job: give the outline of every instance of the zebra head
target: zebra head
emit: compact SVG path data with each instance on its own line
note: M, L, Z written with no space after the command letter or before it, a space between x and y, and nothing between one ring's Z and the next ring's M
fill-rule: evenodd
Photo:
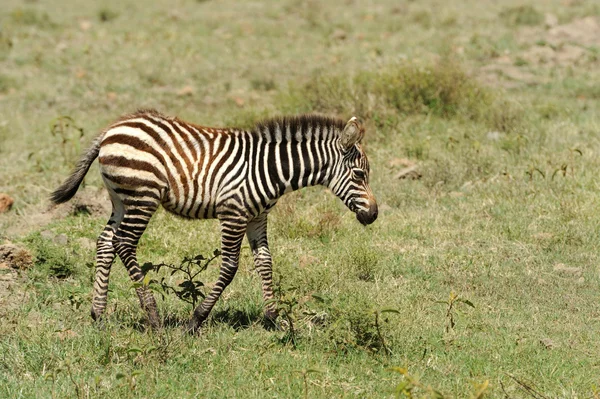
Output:
M339 142L341 151L341 161L337 163L330 181L329 187L344 203L350 210L356 214L357 219L361 224L366 225L373 223L376 219L378 215L378 209L376 200L371 190L369 183L369 179L370 169L368 160L362 148L361 143L365 130L361 123L356 117L352 117L348 122L341 133Z

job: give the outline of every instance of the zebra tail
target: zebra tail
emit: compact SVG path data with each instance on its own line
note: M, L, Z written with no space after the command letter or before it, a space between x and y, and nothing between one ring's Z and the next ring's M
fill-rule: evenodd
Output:
M72 173L50 196L51 201L55 204L60 204L69 201L76 193L80 185L94 160L97 158L100 150L100 144L105 132L102 132L93 142L90 148L83 154Z

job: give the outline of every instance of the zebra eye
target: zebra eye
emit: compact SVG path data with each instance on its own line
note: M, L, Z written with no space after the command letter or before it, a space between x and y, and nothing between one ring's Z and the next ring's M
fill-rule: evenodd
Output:
M357 179L362 180L364 180L366 176L365 172L363 170L359 169L355 169L353 172Z

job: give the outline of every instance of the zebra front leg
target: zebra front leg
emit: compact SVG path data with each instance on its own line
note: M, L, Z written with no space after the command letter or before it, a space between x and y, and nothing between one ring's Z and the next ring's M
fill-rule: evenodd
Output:
M253 253L255 267L261 278L262 282L262 287L263 299L265 302L265 320L271 325L273 325L278 316L278 311L273 301L272 270L272 259L268 245L267 232L267 213L264 213L249 223L247 230L247 237Z
M197 308L194 310L193 315L188 325L188 331L193 332L197 331L208 316L224 290L231 282L237 272L241 245L246 229L246 223L235 220L221 220L221 227L222 233L221 241L222 263L218 279L211 291Z

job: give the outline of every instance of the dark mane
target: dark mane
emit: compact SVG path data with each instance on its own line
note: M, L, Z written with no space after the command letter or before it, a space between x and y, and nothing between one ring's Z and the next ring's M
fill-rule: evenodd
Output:
M258 122L253 130L255 133L260 134L265 138L268 131L274 137L277 132L284 132L289 129L293 137L299 130L306 138L310 135L309 128L322 127L333 128L334 131L341 132L347 123L341 119L329 117L316 114L303 114L305 115L275 117ZM315 131L312 128L310 131Z

